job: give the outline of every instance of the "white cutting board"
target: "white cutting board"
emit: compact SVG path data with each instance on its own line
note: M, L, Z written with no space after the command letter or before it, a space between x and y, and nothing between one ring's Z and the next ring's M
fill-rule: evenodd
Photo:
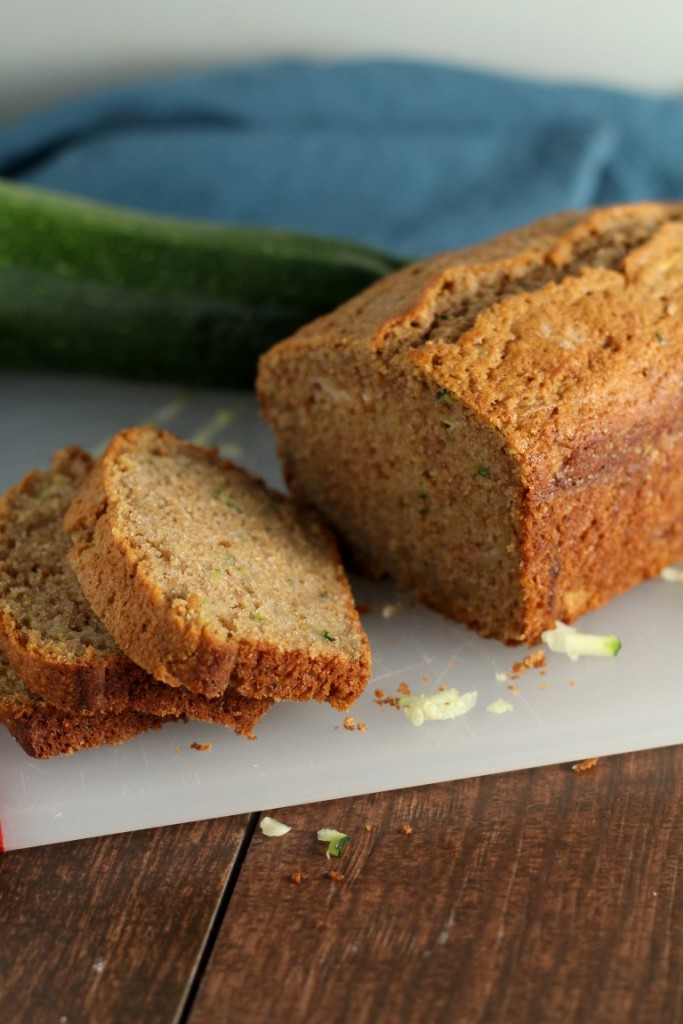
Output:
M355 580L356 599L373 607L363 618L373 649L374 679L351 713L366 731L344 729L344 715L326 706L285 704L275 707L257 728L258 739L250 742L220 727L197 723L173 724L122 745L44 761L30 759L0 728L0 821L6 850L104 834L466 777L683 742L683 585L652 580L582 620L582 630L620 635L624 647L617 658L571 660L549 653L546 670L528 669L516 680L500 680L528 651L481 639L465 628L411 602L390 583L377 585ZM184 436L220 445L224 453L281 487L273 442L249 394L212 391L183 393L176 387L79 378L5 374L0 382L0 489L5 490L32 467L46 465L53 449L75 442L94 451L120 427L153 420ZM413 726L399 709L375 703L375 689L394 696L403 681L417 694L444 686L479 692L476 708L457 720ZM496 716L485 708L500 697L511 701L514 710ZM382 614L383 605L402 606L388 618ZM191 744L211 744L211 750L195 750Z

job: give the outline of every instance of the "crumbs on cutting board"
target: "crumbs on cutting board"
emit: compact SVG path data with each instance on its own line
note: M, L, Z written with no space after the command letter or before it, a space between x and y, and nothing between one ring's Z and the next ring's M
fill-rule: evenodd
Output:
M545 676L547 664L545 652L541 649L533 651L521 660L514 662L510 670L506 672L496 672L495 677L497 682L506 682L508 690L515 695L519 693L519 687L515 684L525 672L534 669L538 670L540 676ZM549 688L549 683L540 683L539 689L545 689Z
M374 703L378 706L390 705L398 709L398 698L394 696L388 695L382 689L375 689L374 694Z
M514 696L520 692L517 682L523 674L531 669L537 669L541 678L546 675L547 662L545 652L541 649L532 652L520 661L516 661L508 672L496 672L495 677L497 682L507 682L507 688ZM544 681L537 686L541 690L546 690L550 688L550 682ZM568 684L571 688L576 685L576 678L568 679Z
M190 744L191 749L203 752L206 751L211 751L213 744L209 742L207 743L199 743L195 741Z
M531 669L539 669L541 675L545 675L546 661L546 655L542 649L532 652L520 661L514 662L512 668L506 672L496 672L496 680L502 682L509 680L517 680L527 671Z
M544 670L546 667L546 654L542 649L532 652L520 661L514 662L511 670L506 674L506 678L513 680L517 680L527 671L531 669L539 669L541 675L545 675Z
M387 694L383 689L374 689L374 703L379 707L387 705L398 709L400 697L411 697L412 691L407 682L403 681L396 687L396 692L399 696Z
M366 723L362 722L356 722L354 717L348 714L343 721L343 728L347 731L356 731L365 732L367 729Z

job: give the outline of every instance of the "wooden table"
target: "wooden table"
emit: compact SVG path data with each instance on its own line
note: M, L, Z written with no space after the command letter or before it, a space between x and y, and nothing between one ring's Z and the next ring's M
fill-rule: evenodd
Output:
M5 1024L56 1024L262 1022L515 1024L675 1024L683 1019L683 813L683 746L614 757L580 773L565 765L271 811L293 829L283 838L266 838L258 827L259 815L247 815L14 852L0 857L0 1020ZM315 832L326 825L350 833L353 842L340 860L329 863Z

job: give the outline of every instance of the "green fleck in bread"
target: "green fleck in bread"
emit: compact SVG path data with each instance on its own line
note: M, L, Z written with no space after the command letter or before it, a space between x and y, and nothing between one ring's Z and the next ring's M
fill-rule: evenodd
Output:
M570 621L683 557L683 206L648 203L555 217L464 252L446 253L395 273L275 347L261 359L257 392L278 440L285 474L295 495L317 507L341 535L362 567L374 575L390 573L437 609L505 642L534 641L557 620Z
M288 700L327 700L336 707L346 709L361 692L370 674L369 644L361 626L333 538L316 513L271 490L243 470L168 433L151 428L136 428L118 433L95 466L66 515L64 523L74 542L68 557L87 599L125 653L160 681L215 697L230 688L247 697Z
M152 715L126 710L116 713L100 713L84 714L66 711L49 705L42 698L28 690L14 671L4 654L0 651L0 720L29 756L40 758L47 758L107 744L119 744L142 732L160 728L163 720Z
M273 702L269 699L250 699L233 691L215 700L157 682L123 653L89 605L65 556L70 542L62 526L63 515L92 467L92 458L75 446L57 453L48 472L34 471L0 500L0 643L14 668L33 694L39 694L49 706L53 722L56 708L78 713L135 713L165 717L183 716L229 726L239 733L252 736L254 727Z

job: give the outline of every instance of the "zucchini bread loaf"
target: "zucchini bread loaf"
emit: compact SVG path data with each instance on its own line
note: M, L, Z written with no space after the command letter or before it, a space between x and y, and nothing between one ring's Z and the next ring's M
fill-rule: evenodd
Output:
M286 477L295 495L316 506L337 530L362 568L374 575L390 573L435 608L505 642L534 642L558 620L571 621L683 557L683 205L645 203L556 216L468 250L443 254L399 271L278 345L261 359L257 388L264 412L278 439Z

